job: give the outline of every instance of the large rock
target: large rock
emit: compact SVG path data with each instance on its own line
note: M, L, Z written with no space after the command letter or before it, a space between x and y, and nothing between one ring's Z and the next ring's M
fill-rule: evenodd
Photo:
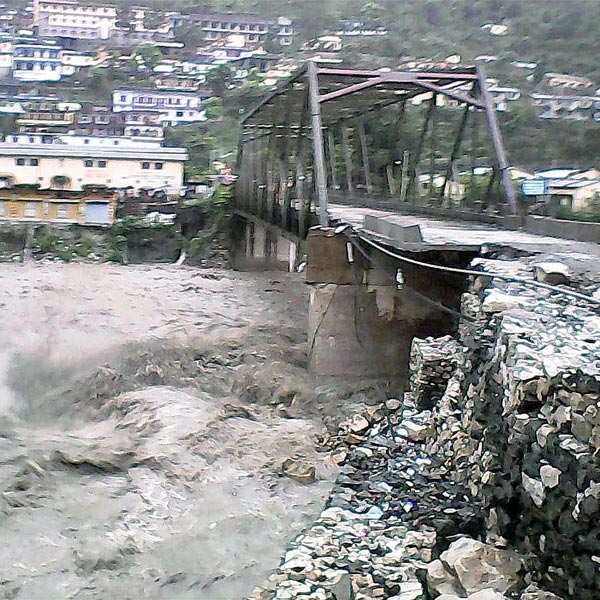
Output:
M475 593L468 596L468 600L508 600L506 596L492 589L488 588Z
M520 600L562 600L560 597L550 592L544 591L539 589L536 585L532 584L525 589L521 595Z
M483 311L487 313L495 313L517 308L521 307L521 300L517 297L506 294L493 289L485 298L482 304Z
M447 570L441 560L435 560L427 565L427 583L430 592L434 592L438 594L458 594L460 590L460 586L455 576Z
M565 264L557 262L545 262L535 265L535 276L537 281L549 284L549 285L566 284L570 282L570 277L569 268Z
M289 458L282 463L281 469L283 474L290 478L302 483L311 483L315 481L316 477L315 467L307 462L300 460Z
M513 552L497 548L469 538L463 537L452 543L447 551L441 554L441 559L447 569L456 574L457 579L466 592L470 594L486 589L490 589L503 593L511 590L517 586L520 580L519 573L523 566L520 558Z

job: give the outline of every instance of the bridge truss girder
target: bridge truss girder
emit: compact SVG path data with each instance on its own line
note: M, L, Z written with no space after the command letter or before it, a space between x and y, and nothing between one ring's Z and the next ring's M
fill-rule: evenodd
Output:
M493 100L487 88L485 73L479 66L443 71L374 71L320 68L311 62L304 66L244 116L242 120L237 169L239 177L236 192L237 208L291 231L302 238L316 219L323 225L328 223L328 201L342 190L346 199L354 195L357 187L365 188L367 198L381 197L383 192L374 185L367 125L374 114L398 108L395 128L398 133L407 114L414 103L421 99L426 107L423 123L411 153L404 152L402 162L402 179L397 206L416 204L422 200L415 190L420 166L427 144L429 152L429 202L433 201L434 174L440 159L443 163L443 184L437 194L437 205L442 205L470 123L471 127L471 186L475 190L475 172L479 161L479 114L484 113L491 154L492 172L487 183L485 206L490 209L488 199L495 184L501 188L502 202L493 209L514 213L517 209L515 194ZM462 108L448 157L437 157L442 152L437 137L439 107L442 97ZM386 168L388 196L398 196L393 161ZM358 143L355 151L350 140L352 133ZM355 160L359 155L360 161L358 168ZM391 154L399 149L393 146Z

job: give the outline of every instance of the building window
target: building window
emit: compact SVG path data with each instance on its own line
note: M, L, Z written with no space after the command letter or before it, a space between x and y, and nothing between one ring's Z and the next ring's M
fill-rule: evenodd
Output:
M163 169L163 163L161 162L156 162L154 166L155 168L155 169L159 170Z
M142 169L146 170L150 169L150 163L148 162L142 162Z
M60 219L68 219L69 217L69 205L67 204L59 204L57 210L57 218Z
M84 144L89 144L90 142L90 140L86 138L85 140L84 138Z
M18 137L16 136L12 136L12 142L16 143L17 141L18 143Z
M176 111L176 116L179 117L183 117L184 115L183 111Z
M121 95L120 97L120 101L123 102L125 102L127 98L126 95Z
M99 160L98 163L98 167L102 168L106 168L107 165L107 161L105 160Z
M24 213L24 217L27 218L35 218L36 216L36 203L32 202L27 202L25 206Z
M89 160L85 160L84 163L85 167L93 167L93 161L88 159Z
M17 158L16 160L16 164L19 166L21 166L25 165L25 159L23 158Z
M39 160L36 158L32 158L31 160L30 158L29 164L32 166L38 166L39 164Z

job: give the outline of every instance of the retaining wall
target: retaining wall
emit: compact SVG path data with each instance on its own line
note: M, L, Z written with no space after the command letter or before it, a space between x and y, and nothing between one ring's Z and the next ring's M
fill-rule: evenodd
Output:
M502 536L531 557L531 569L541 575L543 584L563 596L574 599L591 600L600 597L600 324L600 316L585 306L575 305L565 296L541 296L535 291L514 283L499 283L500 287L465 295L462 312L473 320L461 324L460 348L453 351L458 366L433 414L435 433L429 443L429 450L441 459L451 478L466 484L485 509L489 536ZM508 273L532 277L532 272L515 262L503 264ZM446 364L454 345L438 351ZM499 271L500 261L484 261L494 269ZM413 362L413 368L423 370L423 359ZM413 356L424 356L415 350ZM429 357L430 365L437 359Z

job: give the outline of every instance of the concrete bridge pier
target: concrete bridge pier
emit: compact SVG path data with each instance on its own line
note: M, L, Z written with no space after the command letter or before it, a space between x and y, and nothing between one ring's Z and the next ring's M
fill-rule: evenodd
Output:
M402 263L376 250L368 249L366 258L343 232L336 234L332 228L312 229L307 239L308 248L307 283L312 286L310 297L308 345L309 351L309 367L316 376L371 378L390 380L403 387L406 382L411 344L414 337L441 336L455 332L458 325L457 315L460 305L460 298L466 287L466 278L460 275L430 270ZM464 267L474 257L473 253L436 251L409 252L414 259Z
M236 214L233 225L233 237L232 266L236 269L250 271L273 270L294 271L302 257L301 250L302 243L294 235L285 233L281 228L267 223L259 219L247 218Z

